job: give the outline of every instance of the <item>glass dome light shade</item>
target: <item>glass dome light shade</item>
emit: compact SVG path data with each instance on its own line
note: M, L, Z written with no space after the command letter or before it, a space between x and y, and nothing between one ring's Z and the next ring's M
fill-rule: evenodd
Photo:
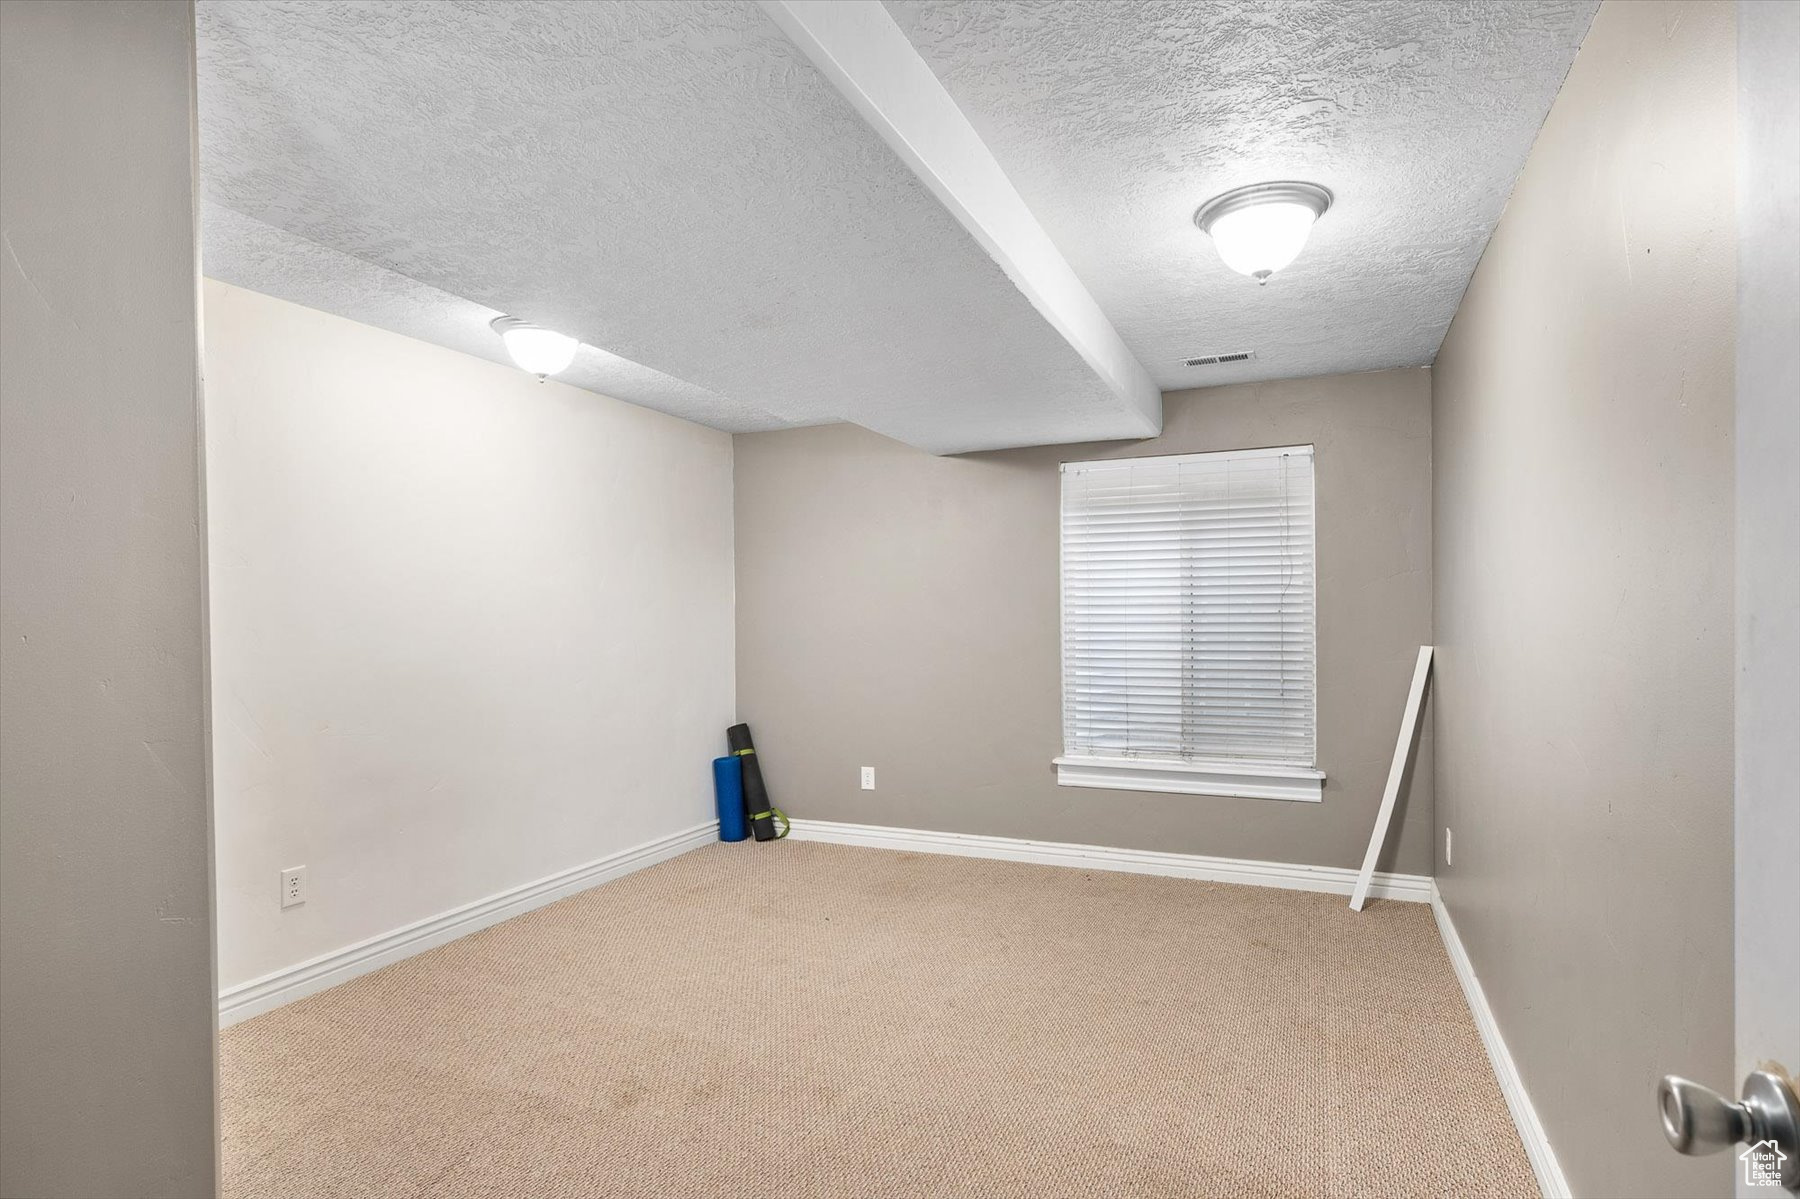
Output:
M1293 182L1250 185L1210 199L1195 215L1195 223L1212 237L1221 258L1231 269L1264 283L1271 274L1291 264L1306 245L1313 224L1332 204L1331 193L1318 185Z
M500 335L509 355L520 368L541 378L564 371L572 362L579 344L577 339L511 317L501 316L490 323Z

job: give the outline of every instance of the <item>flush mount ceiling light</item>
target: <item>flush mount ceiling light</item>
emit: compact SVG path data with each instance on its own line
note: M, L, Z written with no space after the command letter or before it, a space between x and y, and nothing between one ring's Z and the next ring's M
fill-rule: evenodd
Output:
M1314 222L1332 205L1332 192L1316 184L1288 181L1256 184L1228 191L1207 201L1193 216L1197 226L1212 237L1225 265L1266 285L1269 275L1289 265L1304 247Z
M539 327L514 317L500 316L489 323L501 337L510 356L520 368L538 376L540 381L567 368L573 360L578 344L577 339Z

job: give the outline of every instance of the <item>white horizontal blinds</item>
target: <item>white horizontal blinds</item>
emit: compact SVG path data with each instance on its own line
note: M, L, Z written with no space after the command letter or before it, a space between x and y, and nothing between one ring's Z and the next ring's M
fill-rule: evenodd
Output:
M1065 754L1315 766L1315 617L1313 463L1310 445L1280 449L1065 464L1062 479L1062 585Z

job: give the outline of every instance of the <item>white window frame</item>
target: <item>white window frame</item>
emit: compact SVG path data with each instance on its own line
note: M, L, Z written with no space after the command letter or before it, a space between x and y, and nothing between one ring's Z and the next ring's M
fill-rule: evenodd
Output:
M1095 756L1070 753L1054 758L1059 786L1310 802L1321 802L1325 774L1314 762L1311 766L1277 763L1156 758L1143 756ZM1317 475L1315 462L1312 497L1313 515L1313 723L1315 759L1317 752L1318 698L1318 596ZM1314 459L1314 446L1306 445L1162 456L1153 460L1170 462L1211 459L1239 459L1298 454ZM1062 573L1066 561L1061 494L1059 490L1059 653L1066 658L1068 639L1063 609L1067 595ZM1101 467L1148 459L1107 459L1062 464L1063 473L1085 467ZM1058 685L1066 688L1067 662L1063 661ZM1066 692L1060 698L1059 707L1067 702Z

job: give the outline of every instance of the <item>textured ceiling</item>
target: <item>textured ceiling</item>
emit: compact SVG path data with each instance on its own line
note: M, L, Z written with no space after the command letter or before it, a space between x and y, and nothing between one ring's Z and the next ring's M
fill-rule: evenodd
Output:
M1431 362L1526 156L1597 6L1596 0L1419 0L1040 3L1023 0L887 0L887 8L950 92L1131 349L1164 389L1423 364ZM1299 260L1261 287L1225 267L1190 217L1201 202L1231 187L1274 179L1307 179L1331 188L1337 197ZM1182 367L1189 355L1256 350L1252 363L1208 368Z
M203 211L203 258L208 276L502 364L512 364L501 342L488 325L499 312L211 203ZM730 432L759 431L792 426L781 418L584 344L569 368L557 376L558 381L610 396L631 398L632 402Z
M734 428L849 420L936 452L1136 434L1143 426L977 244L754 3L351 3L328 0L213 0L198 5L202 171L207 210L221 227L218 251L244 285L347 312L363 300L361 282L263 252L267 278L255 278L256 250L235 244L223 209L435 292L563 330L649 371L740 406ZM660 407L658 397L622 389L621 397Z
M736 432L847 419L934 452L1139 436L1144 420L992 256L990 240L914 174L907 135L851 105L857 78L830 80L751 0L415 2L200 0L198 11L205 271L221 279L486 357L502 355L485 321L503 311L576 335L586 343L569 382ZM1595 7L1593 0L1499 3L1422 0L1051 3L890 0L886 67L917 51L986 145L1002 190L1013 187L1119 339L1163 389L1429 363ZM1338 194L1302 257L1263 289L1227 270L1190 220L1199 202L1231 186L1273 178L1314 179ZM1185 369L1181 357L1252 349L1250 364Z

